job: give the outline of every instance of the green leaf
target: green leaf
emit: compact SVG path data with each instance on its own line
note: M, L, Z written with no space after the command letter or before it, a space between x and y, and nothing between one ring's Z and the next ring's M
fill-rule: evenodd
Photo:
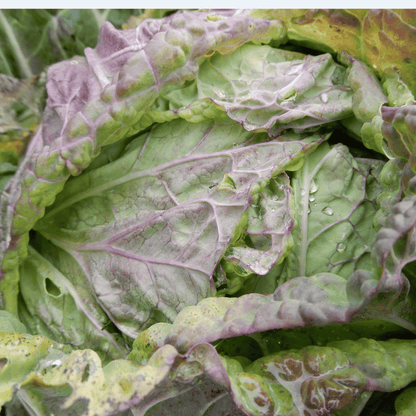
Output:
M378 231L385 226L385 222L387 218L392 212L395 206L402 198L403 191L401 185L404 165L403 161L397 158L398 159L389 160L382 169L379 176L379 181L383 189L376 200L379 209L376 214L373 221L373 225L376 231Z
M407 85L403 80L400 71L394 68L386 68L382 75L383 88L387 93L389 104L389 106L394 107L399 107L412 104L415 100L414 96Z
M381 131L382 120L381 115L381 106L389 101L386 97L379 82L371 71L362 63L344 51L339 54L340 61L349 67L347 71L348 75L348 82L354 93L352 99L352 106L354 114L358 120L362 122L361 135L363 143L366 147L384 154L389 154L386 148Z
M306 56L301 59L296 55L267 46L245 45L226 58L216 54L201 65L196 82L200 98L208 97L217 105L225 109L229 117L239 122L249 131L254 130L268 131L271 138L279 135L284 129L293 128L298 131L331 122L351 115L351 91L346 86L345 69L334 63L330 54L315 56Z
M48 66L56 62L73 57L75 55L82 55L85 47L94 47L97 42L99 28L107 20L120 27L122 22L132 14L133 10L114 11L106 10L38 10L0 10L0 34L3 40L0 50L0 73L21 78L29 78L34 75L38 74Z
M61 347L51 342L48 338L39 335L33 336L33 335L10 332L0 332L0 407L11 399L14 392L14 385L22 381L24 377L34 370L40 361L55 351L61 351ZM20 329L23 329L21 324L19 325L13 324Z
M24 324L22 324L16 316L5 310L0 310L0 332L11 332L24 333L28 333L28 332Z
M104 311L100 308L91 292L89 283L82 279L82 272L64 266L70 261L67 254L44 240L40 245L49 259L58 259L58 265L67 272L66 277L35 250L29 246L29 254L20 267L20 289L25 308L22 315L24 321L34 334L44 335L61 343L77 348L90 348L97 352L102 360L107 362L108 359L123 358L127 355L127 350L120 336L105 329L110 322Z
M230 379L235 401L249 414L254 415L276 414L288 416L303 414L317 414L333 413L353 403L363 393L376 390L391 391L401 388L416 378L416 374L414 341L393 340L381 342L363 338L357 341L343 341L330 343L325 347L310 346L300 350L291 350L269 355L259 359L243 368L239 363L230 358L225 358L226 366ZM368 395L363 399L368 401Z
M379 172L383 165L382 161L366 159L353 159L346 146L339 144L331 148L328 144L324 143L314 153L307 157L302 168L293 173L293 184L294 204L293 213L295 224L292 234L293 239L297 242L285 261L285 267L280 278L280 282L299 276L309 276L323 272L330 272L347 278L357 269L373 270L369 247L376 234L370 224L376 212L374 201L382 190L378 180Z
M407 163L404 169L404 174L402 180L402 186L405 194L415 194L416 190L412 184L416 183L415 174L416 176L416 104L413 104L400 107L382 107L382 113L383 123L381 129L383 136L387 140L389 148L396 157Z
M18 304L19 282L20 274L19 276L19 271L17 268L5 274L0 282L0 308L6 310L16 316L18 312Z
M416 412L416 387L412 387L404 390L397 398L395 402L395 408L397 412L397 416L413 416Z
M398 324L413 331L415 330L415 294L411 287L409 279L404 275L404 268L416 260L414 234L416 226L416 196L405 197L402 201L395 205L393 211L386 220L384 228L379 231L372 245L372 256L375 268L374 274L379 278L377 286L368 285L371 300L361 313L365 316L378 317L382 314L385 319ZM350 279L351 289L359 282L360 286L369 276L365 277L365 273L358 271Z

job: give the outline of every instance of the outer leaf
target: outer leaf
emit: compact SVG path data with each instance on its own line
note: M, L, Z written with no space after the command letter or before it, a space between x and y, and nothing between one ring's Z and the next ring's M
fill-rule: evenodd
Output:
M404 166L405 162L402 160L397 158L389 161L385 164L379 175L379 180L383 190L379 195L376 200L379 209L376 214L373 223L374 228L378 231L385 226L385 222L387 218L392 212L396 204L402 199L403 195L402 184L401 184Z
M252 400L246 406L252 413L261 415L273 413L274 404L288 404L291 397L298 413L281 411L276 414L293 415L302 414L314 416L327 416L353 402L362 392L379 390L392 391L403 387L416 378L416 367L414 361L414 341L393 340L381 342L363 338L358 341L346 341L332 342L326 347L308 347L299 351L291 350L265 357L244 368L244 372L231 379L233 390L237 390L235 399L238 403L244 395ZM286 394L282 394L284 389Z
M1 199L2 222L0 230L0 244L2 267L0 278L7 272L13 270L25 255L25 241L27 233L44 213L44 208L52 203L70 175L78 174L89 165L103 145L118 141L128 133L136 132L134 125L152 105L160 93L176 85L195 78L199 63L207 53L217 51L223 54L230 53L246 42L256 39L268 42L272 38L285 36L281 22L269 22L238 15L215 19L208 18L209 13L187 12L177 14L158 20L146 20L140 28L119 32L108 22L102 25L96 50L86 49L86 58L75 58L50 67L47 87L49 96L43 124L32 141L25 158L16 174L3 191Z
M301 141L271 142L212 153L199 154L204 149L229 147L230 143L243 141L250 135L230 121L214 126L210 123L190 125L183 121L157 127L152 134L153 140L143 136L124 158L70 181L51 210L36 226L36 230L70 255L64 269L51 258L64 275L72 275L75 270L83 275L81 281L94 292L100 305L123 332L135 338L141 330L156 322L173 321L179 311L215 293L212 275L227 246L235 236L239 236L246 223L245 212L251 203L252 197L262 190L272 178L284 171L300 166L307 153L314 150L319 143L305 143ZM188 155L166 163L162 163L177 156L168 149L176 147L178 153ZM186 130L188 134L185 140L189 147L178 147L178 138L182 144ZM161 147L156 138L162 135L165 155L160 152ZM168 138L164 137L172 128L178 132ZM223 135L228 129L229 135L225 141ZM137 162L143 156L143 163Z
M297 243L285 261L285 268L279 282L299 276L309 276L323 272L331 272L347 278L357 269L373 270L369 247L376 234L371 225L371 221L376 211L375 200L381 191L378 175L383 163L377 160L361 159L353 159L346 146L340 144L331 148L325 143L306 159L302 168L294 173L293 180L295 226L291 235Z
M10 142L17 141L17 137L25 143L29 140L28 136L30 132L36 129L41 120L41 113L43 105L43 96L45 92L45 73L40 76L35 76L28 79L22 80L0 74L0 132L2 135L2 142L5 143L8 137Z
M393 108L387 107L382 107L382 115L383 119L382 130L383 135L388 142L389 147L393 154L407 163L404 169L404 173L402 181L402 186L405 193L415 193L415 190L408 189L411 183L415 183L416 167L416 104Z
M413 416L416 412L416 387L412 387L404 390L397 398L395 402L395 407L397 412L398 412L396 416Z
M388 68L382 73L383 88L386 92L388 97L389 102L389 106L394 107L398 107L411 104L415 102L415 99L409 88L403 80L400 72L395 68Z
M158 403L187 391L196 391L194 387L197 381L202 381L208 376L214 382L198 385L201 392L212 390L212 397L202 403L196 400L192 403L195 409L201 411L206 403L221 399L226 392L223 387L230 389L230 384L228 376L215 349L210 345L197 346L184 355L180 355L172 346L166 345L155 353L145 367L127 360L115 360L103 368L98 357L92 350L76 351L69 355L55 368L39 368L37 373L33 373L22 382L17 394L20 400L25 402L27 406L40 412L64 415L76 414L78 416L103 416L116 415L131 408L134 415L144 415L147 410ZM156 408L163 411L157 414L163 414L164 403ZM47 399L54 396L54 400ZM235 406L228 406L235 410Z
M328 416L333 413L340 414L358 415L357 408L361 409L370 396L367 392L380 391L393 391L403 387L416 378L415 349L415 341L394 339L387 341L376 341L372 339L362 338L354 341L348 340L332 342L325 346L309 346L300 350L292 349L267 355L251 363L241 357L224 357L220 355L229 379L224 381L224 374L217 363L213 360L213 351L203 344L190 351L199 351L195 354L201 361L205 355L209 360L209 364L204 366L205 373L210 375L216 382L225 386L229 389L237 406L250 415L271 415L294 416L302 414L313 416ZM217 365L215 372L211 365ZM350 413L341 411L349 409Z
M382 120L380 111L382 105L388 102L388 98L385 96L380 84L372 72L362 63L344 51L339 54L339 60L350 68L347 70L348 76L348 81L354 93L352 98L354 114L358 120L364 123L361 128L361 135L363 143L367 148L389 155L390 154L386 145L383 141L383 137L381 133L381 128Z
M328 344L328 347L336 348L345 353L351 363L367 377L366 391L393 391L402 388L415 379L416 363L412 357L415 353L415 340L408 340L392 339L388 341L377 341L370 339L363 338L357 341L335 341Z
M354 92L353 99L353 109L354 113L359 120L363 122L371 121L379 111L382 104L389 102L387 98L384 94L380 84L372 72L362 63L344 51L339 54L339 58L341 62L349 67L347 71L349 84Z
M110 358L125 358L127 351L121 338L105 329L111 322L96 302L90 287L80 278L81 274L74 270L70 275L64 276L33 248L29 246L29 256L20 267L20 291L27 309L23 315L23 319L27 324L32 333L45 335L62 343L79 349L90 348L96 351L104 362ZM59 252L50 244L44 243L43 247L49 258L58 258L61 264L69 261L65 257L65 253Z
M260 9L249 13L253 17L283 20L287 26L289 39L296 42L312 48L336 54L343 50L371 67L376 74L380 75L386 67L394 66L401 71L404 81L410 88L413 94L416 95L416 52L414 47L416 36L416 14L414 9L399 10L377 9L325 9L295 9L278 9L268 10Z
M119 28L122 22L134 11L130 10L117 11L103 10L9 10L1 10L0 15L0 32L2 40L0 51L0 73L21 78L28 78L39 73L48 66L54 63L82 53L85 47L93 47L97 41L97 35L101 24L107 20Z
M64 354L65 349L58 345L53 343L45 337L18 333L0 332L0 407L12 398L14 385L19 382L32 371L33 371L41 360L47 361L53 355Z
M183 86L171 86L162 92L149 111L135 124L135 128L143 129L155 122L166 122L178 118L183 118L190 122L199 122L211 117L216 118L225 110L229 117L239 122L249 131L268 131L270 136L279 135L283 130L293 127L298 131L315 129L319 126L351 115L351 91L346 83L345 69L334 63L330 54L315 57L273 48L266 45L260 46L249 44L240 47L232 54L225 56L215 54L200 65L195 81Z
M180 351L184 351L199 342L210 342L220 339L264 331L271 329L295 328L306 326L323 325L335 322L349 322L353 313L362 307L362 304L350 306L346 291L347 283L342 277L328 273L323 273L308 278L304 277L295 278L280 286L273 295L252 294L244 295L237 298L208 298L201 301L197 305L186 308L180 313L169 330L166 324L156 329L149 328L153 348L169 343L176 346ZM361 301L365 304L369 301L365 299ZM147 337L145 332L142 336Z
M0 332L11 332L26 333L28 332L25 326L13 315L9 312L8 311L0 310Z
M210 97L214 103L224 108L229 117L239 122L248 130L267 130L272 138L278 135L285 129L292 128L298 131L320 125L352 115L351 102L352 94L346 83L345 69L334 63L330 54L315 56L307 56L302 59L295 55L266 46L245 45L226 58L215 55L200 66L197 82L200 97Z
M380 342L364 338L357 341L344 341L332 343L325 347L312 346L299 350L292 350L266 356L244 367L236 360L218 355L214 347L208 344L201 344L192 348L184 355L179 354L172 345L166 345L157 350L145 366L126 360L115 360L103 368L97 355L92 350L76 351L51 363L49 359L39 363L35 371L24 378L16 388L18 397L26 406L39 414L58 413L66 416L75 413L79 416L110 416L131 408L133 413L142 415L149 409L151 414L170 415L169 409L172 405L189 398L185 410L191 408L200 414L214 415L212 405L218 405L218 401L229 397L226 390L231 394L238 408L251 415L262 415L277 414L284 416L294 416L304 413L312 416L327 415L348 405L363 392L376 390L391 391L401 388L416 378L415 353L414 341L395 340ZM236 408L228 401L226 406L235 413ZM211 397L203 396L210 392ZM172 397L176 398L162 402Z
M146 19L151 18L162 18L167 12L174 11L174 9L145 9L141 15L135 16L131 15L126 22L127 23L123 23L122 28L124 30L129 29L133 29L140 25L141 22Z
M372 299L369 305L368 311L363 311L363 315L382 316L405 327L411 328L416 320L414 302L414 294L410 290L410 282L402 271L406 265L416 260L416 242L415 238L416 218L416 195L405 198L395 206L392 213L386 220L385 227L378 233L373 245L373 260L377 268L375 273L380 276L378 285L369 290L369 295ZM365 275L360 271L350 278L351 288L356 284L362 284Z

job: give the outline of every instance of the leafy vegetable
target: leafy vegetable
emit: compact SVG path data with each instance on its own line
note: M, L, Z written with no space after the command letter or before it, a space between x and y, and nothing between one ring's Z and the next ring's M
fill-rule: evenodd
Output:
M131 18L119 31L108 20L120 27L131 11L41 11L0 11L0 30L5 37L0 70L6 77L35 76L46 69L46 101L40 125L21 157L22 138L7 132L0 158L1 219L0 232L0 402L8 415L205 415L359 416L376 414L382 403L384 415L409 415L414 412L416 307L416 245L415 56L412 48L416 31L413 11L341 10L336 11L298 10L147 11ZM19 132L35 128L25 123L26 112L12 105ZM19 19L32 23L35 42L28 46Z

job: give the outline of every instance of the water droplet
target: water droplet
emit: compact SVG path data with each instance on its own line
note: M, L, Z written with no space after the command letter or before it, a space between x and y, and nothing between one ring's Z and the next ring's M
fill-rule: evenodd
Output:
M325 93L324 92L321 96L321 98L322 102L327 103L328 101L328 95Z
M308 198L310 202L316 201L314 200L316 199L314 195L309 195L309 198Z
M303 197L306 193L305 189L302 188L300 192Z
M315 182L313 178L310 184L310 189L309 191L312 195L312 193L316 193L318 189L318 185Z
M308 210L307 213L309 214L311 211L310 206L308 206Z
M377 69L377 65L375 64L373 64L373 68Z
M325 207L322 211L323 213L327 215L332 216L334 212L333 211L328 205L327 207Z
M317 205L317 203L314 203L313 206L316 207Z
M341 242L337 244L336 248L338 252L341 252L345 250L346 249L346 245L343 243Z

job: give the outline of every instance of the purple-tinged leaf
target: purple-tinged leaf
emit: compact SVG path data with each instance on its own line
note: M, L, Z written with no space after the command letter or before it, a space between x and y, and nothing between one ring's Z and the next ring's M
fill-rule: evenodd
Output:
M198 73L197 84L200 98L208 97L217 105L225 109L229 117L239 122L248 130L267 131L271 137L277 137L284 129L293 128L298 132L350 116L352 112L351 102L352 92L346 82L345 69L334 62L330 54L315 56L305 56L302 60L296 55L290 56L287 51L282 51L266 46L245 45L226 58L216 55L202 64Z
M299 167L308 153L314 150L323 138L316 136L311 137L312 143L297 141L262 143L234 149L232 143L252 139L252 133L246 132L235 122L191 124L178 120L155 128L152 132L139 138L123 158L71 180L44 218L35 225L36 231L69 254L67 264L61 265L58 260L48 258L63 275L71 275L75 270L82 275L81 281L92 290L98 303L121 331L134 338L144 329L157 322L172 322L182 309L215 294L213 273L226 248L246 222L246 212L255 196L283 171ZM219 147L232 149L209 153L199 152ZM176 147L177 154L168 152L171 147ZM175 135L169 135L176 126L178 130ZM189 147L180 145L184 138ZM174 159L178 153L185 156ZM137 161L144 156L143 163Z
M269 42L273 38L282 38L286 34L282 22L255 19L236 12L225 16L214 16L206 12L182 12L160 19L147 19L136 29L117 31L108 21L101 26L97 47L85 49L86 58L77 58L59 63L49 68L47 86L48 98L44 121L29 147L25 158L13 179L6 184L1 197L2 224L0 230L0 248L2 267L0 279L4 279L4 274L13 270L26 255L27 233L44 214L44 207L51 205L70 175L79 175L97 155L101 147L119 140L129 133L138 132L134 126L151 107L158 96L173 86L182 84L197 77L198 66L207 54L217 51L222 54L228 54L250 40Z
M413 276L406 277L404 270L405 266L416 261L416 196L405 197L405 198L395 206L385 223L384 228L379 231L374 241L372 253L374 263L376 267L376 273L379 277L378 284L372 287L367 285L369 302L368 307L358 313L357 316L383 317L413 331L415 330L416 317L415 300L410 288L410 280ZM350 281L355 279L353 274Z
M389 148L396 157L406 162L402 179L402 187L406 195L416 193L416 189L412 189L416 183L415 174L416 176L416 104L412 104L399 107L382 107L381 111L382 113L383 123L381 128L383 136L387 140Z
M295 43L314 49L335 54L345 51L371 68L373 72L380 76L384 69L394 67L401 71L404 82L409 85L412 92L416 95L416 52L414 47L416 36L416 14L414 9L287 9L278 8L274 9L258 9L250 12L250 16L266 19L280 19L286 23L288 38Z

